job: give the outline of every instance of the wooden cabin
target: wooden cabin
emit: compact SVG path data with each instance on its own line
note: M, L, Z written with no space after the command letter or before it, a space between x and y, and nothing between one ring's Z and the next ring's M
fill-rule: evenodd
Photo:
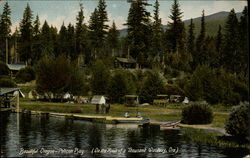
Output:
M168 95L160 94L162 95L157 95L157 97L153 100L153 104L156 105L161 105L166 106L169 102L169 96Z
M125 95L125 103L124 101L125 106L137 106L139 103L139 97L136 95Z

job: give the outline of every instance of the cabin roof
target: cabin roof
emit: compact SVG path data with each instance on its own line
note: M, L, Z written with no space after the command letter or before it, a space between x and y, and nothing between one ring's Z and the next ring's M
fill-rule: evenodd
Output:
M20 64L7 64L7 65L10 70L14 70L19 71L21 69L26 67L26 65Z
M119 62L126 63L132 63L130 64L135 63L137 62L133 59L131 58L124 58L118 57L116 58Z
M20 88L0 88L0 96L8 93L12 93L12 92L22 89Z

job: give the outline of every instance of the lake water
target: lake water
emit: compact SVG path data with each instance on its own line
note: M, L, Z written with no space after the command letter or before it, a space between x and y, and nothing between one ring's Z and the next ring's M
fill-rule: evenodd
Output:
M159 126L139 127L132 125L121 124L117 125L93 123L82 121L73 121L55 117L45 117L33 115L30 116L22 114L19 115L19 129L17 126L17 114L12 113L10 114L1 114L1 157L17 157L15 156L27 157L47 156L54 157L127 157L175 157L179 158L192 157L209 157L213 158L220 157L231 157L233 158L242 157L246 155L248 151L241 149L236 149L224 148L198 143L187 141L182 137L182 130L160 130Z

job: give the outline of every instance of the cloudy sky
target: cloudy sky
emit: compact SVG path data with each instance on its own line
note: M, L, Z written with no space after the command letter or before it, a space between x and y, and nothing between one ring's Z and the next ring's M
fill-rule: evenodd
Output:
M49 24L60 28L63 22L67 25L70 23L75 24L76 20L76 16L79 10L79 4L82 3L84 7L85 23L88 23L89 17L94 10L94 9L98 4L98 0L72 0L68 1L64 0L44 0L46 1L32 0L25 1L23 0L9 0L8 2L11 8L11 12L12 30L19 26L20 21L22 18L25 7L29 4L33 12L34 17L38 14L42 25L45 20L47 20ZM203 9L205 10L205 14L208 15L218 12L223 11L230 11L233 7L236 12L241 12L246 4L247 6L247 1L227 0L228 1L202 0L203 1L194 0L192 1L184 0L179 1L181 9L183 13L183 20L199 17L201 14ZM124 23L126 23L128 11L130 7L130 3L127 2L127 0L106 0L109 23L110 24L114 21L119 29L125 28ZM173 0L159 0L160 6L160 16L162 19L162 23L166 25L169 20L170 11ZM0 0L0 15L6 1ZM149 6L147 9L152 13L154 9L153 6ZM149 0L149 4L154 4L154 0Z

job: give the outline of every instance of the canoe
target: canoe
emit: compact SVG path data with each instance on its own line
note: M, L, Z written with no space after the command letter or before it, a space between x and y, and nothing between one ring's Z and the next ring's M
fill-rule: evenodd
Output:
M179 120L177 121L171 121L164 123L161 125L159 126L166 128L173 128L177 126L179 124L180 124L181 121Z

